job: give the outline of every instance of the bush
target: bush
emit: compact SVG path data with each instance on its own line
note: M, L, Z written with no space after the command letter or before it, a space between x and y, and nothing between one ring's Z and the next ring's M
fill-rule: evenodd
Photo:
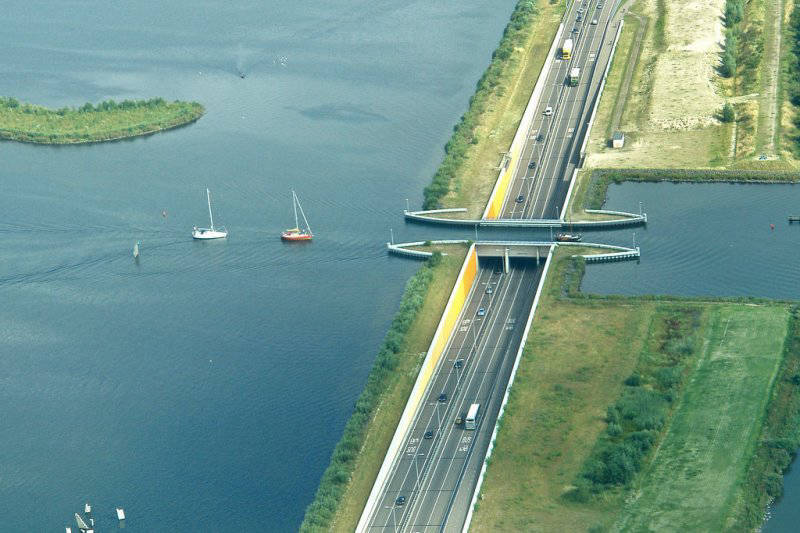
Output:
M722 122L729 123L735 121L735 112L733 107L730 103L726 103L723 107L721 113L721 118Z
M634 373L624 380L624 384L628 386L637 386L641 385L642 381L640 374Z

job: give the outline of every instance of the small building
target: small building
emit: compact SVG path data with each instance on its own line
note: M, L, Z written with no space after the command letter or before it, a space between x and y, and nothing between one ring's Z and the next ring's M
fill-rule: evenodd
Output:
M619 131L614 131L612 138L612 148L623 148L625 139L624 133Z

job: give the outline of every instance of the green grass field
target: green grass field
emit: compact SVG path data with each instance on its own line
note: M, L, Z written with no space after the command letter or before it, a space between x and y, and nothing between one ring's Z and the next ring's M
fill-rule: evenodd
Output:
M598 531L617 530L720 531L740 514L750 461L762 437L761 428L782 358L789 317L787 305L660 299L583 297L575 292L583 271L560 249L549 274L497 440L472 525L472 531ZM682 316L695 322L687 331L687 346L694 346L679 363L684 378L675 386L664 424L639 473L628 485L610 486L582 503L568 496L607 429L607 409L633 388L623 384L631 374L655 375L672 355L665 332ZM652 387L650 379L644 377L643 390Z
M79 108L64 108L53 110L40 106L19 102L13 98L0 98L0 139L43 144L68 144L107 141L149 134L183 125L199 119L206 110L197 102L167 102L160 98L132 101L128 100L118 103L110 100L96 105L86 104Z
M723 531L734 504L734 499L756 445L771 388L780 364L789 315L783 306L720 305L711 308L710 330L706 336L703 354L685 389L684 395L660 447L655 454L650 465L633 490L634 499L627 505L614 529L625 531L657 530L688 531Z

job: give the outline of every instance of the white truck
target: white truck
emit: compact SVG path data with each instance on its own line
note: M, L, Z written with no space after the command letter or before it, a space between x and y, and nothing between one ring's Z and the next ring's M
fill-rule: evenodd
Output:
M574 67L570 70L569 77L569 85L572 86L577 86L578 84L580 73L580 68L576 67Z

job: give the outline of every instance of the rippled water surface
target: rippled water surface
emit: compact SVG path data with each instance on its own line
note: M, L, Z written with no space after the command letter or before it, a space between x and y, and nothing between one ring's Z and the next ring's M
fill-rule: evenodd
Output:
M593 265L587 268L582 289L591 292L629 294L673 294L689 296L750 296L784 299L800 299L800 268L797 261L800 248L800 224L787 222L788 214L800 215L800 185L631 183L610 186L608 209L638 210L638 201L642 203L650 221L646 228L629 229L610 232L587 232L584 239L627 245L633 243L633 232L642 252L642 261Z
M126 507L128 531L286 531L296 529L360 390L401 293L417 263L387 257L382 247L393 225L398 239L429 235L427 227L403 226L399 215L407 197L415 205L507 21L515 0L290 2L148 1L130 2L7 1L0 36L0 94L50 106L79 105L88 100L161 97L199 100L208 113L195 125L146 138L91 146L53 147L0 143L0 390L4 427L0 435L0 510L6 530L59 531L86 499L93 501L100 529L113 525L113 505ZM296 187L317 237L311 245L287 246L278 241L279 231L293 223L289 190ZM212 188L216 220L230 229L228 242L192 242L191 226L206 223L204 187ZM142 240L140 264L132 262L131 247Z

